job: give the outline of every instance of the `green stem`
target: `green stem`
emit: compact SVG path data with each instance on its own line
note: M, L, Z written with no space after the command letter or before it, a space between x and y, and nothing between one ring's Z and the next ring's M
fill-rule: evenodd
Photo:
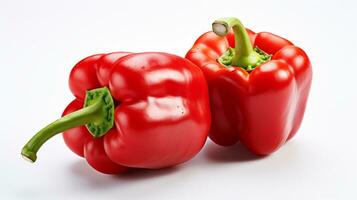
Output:
M91 134L95 137L99 137L106 133L113 125L113 113L114 105L112 99L108 101L108 89L104 88L93 90L87 92L85 105L86 107L69 114L53 122L42 129L31 138L28 142L23 148L21 153L24 158L30 161L35 162L37 157L36 155L41 146L48 140L57 134L75 127L86 125Z
M231 27L234 33L235 45L234 49L229 49L220 59L221 63L225 65L238 66L250 70L271 58L264 54L262 54L256 51L251 44L249 36L246 30L240 20L232 17L233 18L222 18L215 21L212 25L213 32L220 36L224 36L228 34Z

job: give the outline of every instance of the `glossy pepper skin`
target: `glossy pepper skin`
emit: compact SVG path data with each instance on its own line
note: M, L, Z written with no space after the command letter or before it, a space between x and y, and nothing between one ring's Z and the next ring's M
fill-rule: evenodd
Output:
M80 61L71 71L69 81L69 86L76 99L71 102L63 112L63 116L68 116L76 111L89 108L85 106L89 96L88 91L95 91L99 88L108 87L110 93L114 100L115 108L113 115L114 126L102 134L101 127L93 134L90 125L86 127L82 125L66 130L63 134L64 141L71 150L80 156L84 157L91 166L102 173L115 174L123 172L130 168L142 168L153 169L167 167L182 163L194 157L203 146L207 138L210 124L210 115L207 86L203 74L199 68L187 59L164 53L137 53L117 52L109 54L101 54L90 56ZM29 155L33 142L24 147L23 155L33 160ZM105 118L109 116L103 115L98 118ZM93 116L97 119L99 114Z
M266 32L256 33L244 27L237 18L224 18L213 23L213 32L208 32L199 37L187 54L186 57L202 69L208 82L209 88L212 118L212 123L209 136L216 143L223 146L232 145L240 141L252 152L259 155L265 155L270 154L276 150L295 135L301 124L304 114L312 79L312 68L308 57L303 50L282 37ZM260 50L252 49L257 46ZM228 30L233 27L233 31Z

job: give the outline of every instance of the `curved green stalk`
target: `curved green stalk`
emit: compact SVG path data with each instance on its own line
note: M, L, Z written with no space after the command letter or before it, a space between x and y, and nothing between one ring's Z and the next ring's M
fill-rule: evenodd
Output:
M48 140L57 134L72 128L84 125L86 125L90 133L95 137L99 137L105 134L108 130L112 128L114 123L113 115L114 111L114 104L109 91L107 88L100 88L94 90L88 91L86 95L85 107L75 112L69 114L53 122L42 129L31 138L28 142L23 148L21 153L24 158L32 162L35 162L37 158L36 154L42 145Z
M246 30L240 20L236 18L222 18L215 21L212 25L212 29L217 35L222 36L227 35L231 27L233 29L235 42L235 48L230 48L219 58L219 62L224 65L229 66L236 66L241 67L250 71L255 67L269 60L271 56L265 53L259 49L253 48L252 44L251 44L249 36Z

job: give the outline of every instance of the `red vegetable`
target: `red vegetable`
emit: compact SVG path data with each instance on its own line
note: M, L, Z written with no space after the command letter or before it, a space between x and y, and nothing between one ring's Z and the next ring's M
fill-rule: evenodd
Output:
M210 116L207 85L200 69L188 60L177 56L164 53L142 53L132 54L120 52L116 53L94 55L81 60L71 71L69 82L70 88L76 99L69 104L63 113L63 117L49 125L36 134L23 148L22 155L32 161L36 161L36 153L43 143L59 132L65 131L63 135L65 142L73 152L85 158L91 166L101 172L110 174L123 172L129 168L162 168L182 163L190 159L198 153L206 141L210 124Z
M235 18L227 18L215 21L212 27L214 32L208 32L199 37L185 57L201 67L208 81L212 116L212 124L209 137L216 143L225 146L232 145L240 140L246 147L256 154L265 155L273 152L295 135L302 121L311 84L312 72L310 61L303 50L295 46L288 40L267 32L255 33L249 29L245 29L239 20ZM229 28L233 28L233 32L229 32Z

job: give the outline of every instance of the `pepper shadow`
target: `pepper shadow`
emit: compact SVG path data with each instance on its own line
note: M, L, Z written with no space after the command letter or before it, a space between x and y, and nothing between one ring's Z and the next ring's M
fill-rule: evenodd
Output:
M85 182L86 187L98 189L103 188L108 188L108 186L127 185L131 185L128 183L134 183L140 181L144 181L173 174L180 169L180 166L176 166L160 169L131 169L125 173L116 175L116 174L112 175L108 175L100 173L93 169L87 164L85 160L79 160L72 163L71 168L70 166L70 171L73 177L79 178L81 182Z
M217 145L212 142L209 142L205 148L203 153L206 158L213 162L219 163L220 162L245 162L258 160L263 158L266 156L259 156L254 154L250 152L240 143L238 143L234 145L226 147Z

